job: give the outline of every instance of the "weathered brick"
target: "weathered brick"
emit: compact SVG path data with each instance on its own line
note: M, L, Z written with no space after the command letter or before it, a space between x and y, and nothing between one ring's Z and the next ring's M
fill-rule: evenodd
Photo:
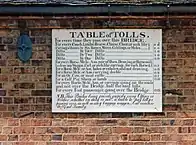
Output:
M128 141L128 134L120 134L119 136L119 140L122 141Z
M35 84L33 83L15 83L15 88L18 89L34 89L35 88Z
M130 120L129 125L132 126L149 126L150 120Z
M146 130L146 132L150 134L157 133L165 133L166 132L166 128L162 127L147 127Z
M18 135L8 135L8 141L18 141Z
M13 128L11 127L3 127L2 129L2 133L6 135L9 134L13 134Z
M95 141L95 135L87 134L84 136L84 140L87 141Z
M69 127L68 130L69 133L78 133L79 130L78 127Z
M33 141L50 141L51 139L51 135L30 135L30 140Z
M14 60L10 59L7 61L8 66L19 66L20 65L20 61L17 59L12 59Z
M173 52L171 51L172 52L169 51L167 52L166 53L166 58L176 58L177 54L174 50Z
M2 90L1 88L0 92L0 96L6 96L6 90Z
M47 59L47 52L45 51L40 51L38 52L33 52L32 57L32 59Z
M179 105L177 105L171 104L173 105L169 104L165 104L163 107L163 110L166 111L175 111L179 110L180 106L179 108Z
M29 103L28 102L28 98L22 97L15 97L14 99L14 103L17 104Z
M192 126L194 122L194 120L192 119L185 119L187 120L183 120L183 125L186 126Z
M47 89L47 84L46 83L42 83L38 82L40 83L36 83L36 87L34 88L39 89Z
M34 96L51 96L51 90L32 90L31 95Z
M98 142L79 142L79 144L77 145L100 145L100 143Z
M3 37L3 44L9 44L7 45L11 44L14 44L16 40L12 37Z
M195 52L187 51L182 51L184 52L178 52L177 54L179 59L180 58L195 58L196 54Z
M15 118L11 119L8 119L8 126L18 126L19 124L19 119L13 119Z
M18 67L14 68L14 73L19 74L34 74L35 72L35 68L33 67Z
M150 136L150 140L153 141L160 141L161 139L161 135L157 134L154 134Z
M31 125L34 126L51 126L52 122L50 119L34 119L32 120L31 121Z
M44 67L38 67L35 69L35 73L39 74L43 74L46 73L46 68Z
M13 98L8 97L4 97L3 99L3 103L6 104L13 104L14 100L13 102Z
M0 43L0 51L7 51L8 49L7 50L7 45L1 45ZM1 37L1 39L2 39L2 38Z
M51 61L52 60L32 60L32 66L37 66L50 67Z
M33 134L34 132L34 128L32 127L22 126L20 127L14 127L14 131L13 129L14 134Z
M30 33L31 36L51 36L51 31L49 30L31 30Z
M150 141L150 135L142 134L138 135L129 135L129 141Z
M103 126L101 125L106 126L113 126L117 124L117 120L116 119L113 119L109 120L97 120L97 125Z
M6 75L0 75L0 82L3 82L8 81L8 76Z
M70 134L68 135L63 135L63 140L66 141L84 141L84 135L76 134Z
M166 135L162 135L162 137L161 137L163 141L175 141L180 140L181 137L177 134L168 134Z
M63 140L62 139L62 135L52 135L52 140L59 141Z
M132 127L132 133L144 133L145 132L145 128L143 127Z
M119 136L117 135L113 135L99 134L101 135L97 135L96 138L97 141L118 141L119 140Z
M179 133L188 133L188 127L179 127L178 130Z
M110 145L136 145L132 142L112 142L112 144Z
M23 119L20 119L20 126L30 126L31 124L31 119L25 119L27 118Z
M102 131L101 128L99 132L99 128L98 127L79 127L79 130L78 130L79 133L91 133L92 135L93 133L99 133L100 132L100 133L103 133L104 131ZM106 132L108 132L106 131ZM107 130L107 129L106 129Z
M63 142L53 141L55 142L51 141L50 142L46 142L46 145L67 145L67 142Z

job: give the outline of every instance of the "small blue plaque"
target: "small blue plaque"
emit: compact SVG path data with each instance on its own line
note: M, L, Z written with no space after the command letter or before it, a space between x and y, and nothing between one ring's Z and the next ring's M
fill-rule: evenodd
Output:
M24 62L26 62L31 58L32 54L32 44L31 40L27 34L22 34L18 39L17 46L17 50L18 50L17 54L20 60Z

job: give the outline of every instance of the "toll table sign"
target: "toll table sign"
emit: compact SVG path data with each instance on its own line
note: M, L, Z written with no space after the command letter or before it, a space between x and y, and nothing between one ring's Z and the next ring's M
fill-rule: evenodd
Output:
M162 29L54 29L52 32L52 112L162 112Z

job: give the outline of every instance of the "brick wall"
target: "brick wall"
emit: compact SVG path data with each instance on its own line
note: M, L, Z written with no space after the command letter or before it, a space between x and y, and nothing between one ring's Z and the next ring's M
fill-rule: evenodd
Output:
M82 18L70 18L30 17L22 18L28 23L29 33L33 42L33 54L32 58L29 62L24 64L20 62L16 55L16 41L20 31L17 27L17 17L0 17L0 113L0 142L4 145L196 145L196 107L195 103L196 83L196 22L193 16L181 17L169 17L171 18L160 17L128 17L111 18L110 27L123 28L163 28L163 86L164 90L163 95L164 105L163 103L164 112L160 113L108 113L70 114L63 113L59 114L51 114L51 107L51 28L108 28L108 18L101 19L92 17L88 19Z

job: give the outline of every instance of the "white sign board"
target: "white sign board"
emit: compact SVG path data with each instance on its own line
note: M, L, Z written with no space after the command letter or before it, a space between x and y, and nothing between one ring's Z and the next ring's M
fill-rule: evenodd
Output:
M162 29L54 29L52 32L52 112L162 112Z

